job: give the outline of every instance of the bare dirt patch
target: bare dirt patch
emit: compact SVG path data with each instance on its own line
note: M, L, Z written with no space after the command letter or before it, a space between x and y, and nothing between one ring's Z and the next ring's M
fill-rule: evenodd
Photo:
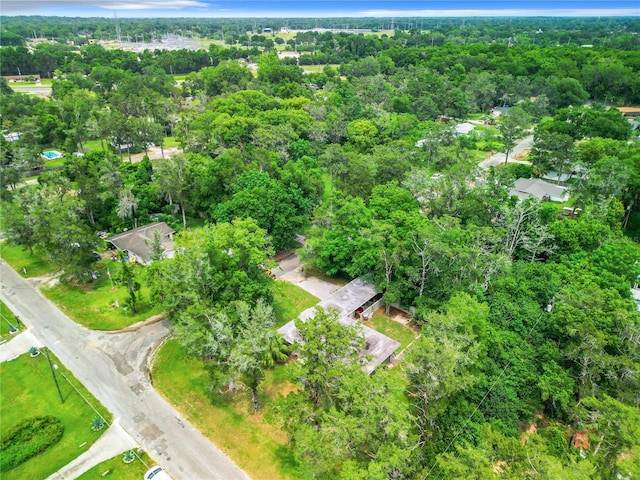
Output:
M146 154L150 160L155 160L165 158L169 158L174 155L179 154L184 152L180 147L172 147L164 148L164 158L163 153L160 147L153 146L149 148L147 152L143 152L131 155L131 162L134 163L140 162ZM122 156L123 161L128 161L129 158L125 151Z

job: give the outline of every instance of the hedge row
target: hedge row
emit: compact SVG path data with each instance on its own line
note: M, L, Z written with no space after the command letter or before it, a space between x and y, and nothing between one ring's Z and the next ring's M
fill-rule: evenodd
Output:
M16 467L31 458L39 454L51 446L55 444L62 438L64 431L64 427L60 420L52 416L42 416L40 417L31 417L14 426L5 433L0 440L0 473L5 472Z

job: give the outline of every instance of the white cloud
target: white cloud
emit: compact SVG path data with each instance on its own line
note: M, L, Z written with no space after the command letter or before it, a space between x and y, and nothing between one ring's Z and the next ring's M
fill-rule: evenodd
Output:
M93 9L100 8L110 10L173 10L193 8L208 8L214 6L202 1L194 0L134 0L130 2L125 0L104 0L100 1L82 0L2 0L2 14L25 14L35 11L54 11L60 9L66 10L71 8L86 9Z

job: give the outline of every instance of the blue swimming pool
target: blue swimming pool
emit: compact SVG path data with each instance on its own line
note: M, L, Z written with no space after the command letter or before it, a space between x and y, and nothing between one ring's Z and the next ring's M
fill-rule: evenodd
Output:
M64 154L60 152L56 151L46 151L48 152L44 152L40 155L45 158L49 160L52 160L64 157Z

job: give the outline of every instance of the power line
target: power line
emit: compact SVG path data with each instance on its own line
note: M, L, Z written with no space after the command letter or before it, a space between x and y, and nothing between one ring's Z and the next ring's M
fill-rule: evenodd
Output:
M456 440L464 430L467 425L471 420L493 389L503 377L507 370L511 365L512 361L509 360L498 377L489 388L477 405L474 410L464 423L460 428L454 437L449 443L445 449L445 450L439 454L446 454ZM523 342L526 342L541 320L544 316L544 313L542 313L531 328L525 337ZM431 474L437 463L437 459L431 467L423 479L425 479ZM552 307L547 306L547 311L551 311Z

